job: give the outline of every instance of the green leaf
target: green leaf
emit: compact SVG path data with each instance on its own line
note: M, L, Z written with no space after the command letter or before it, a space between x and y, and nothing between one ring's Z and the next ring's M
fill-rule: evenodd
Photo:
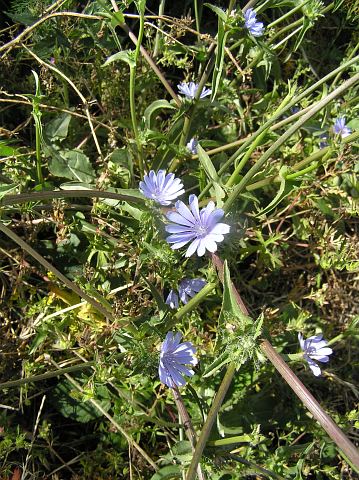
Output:
M62 113L49 122L46 126L44 130L47 137L48 138L53 141L56 140L62 140L66 138L68 134L68 130L71 119L71 115L67 113Z
M18 155L19 153L17 149L7 144L7 141L1 140L0 143L0 157L6 156Z
M224 325L229 321L234 320L235 324L239 327L239 331L244 331L246 326L252 323L252 319L243 313L238 304L235 295L234 295L232 282L230 277L230 273L226 260L224 263L223 286L224 290L223 295L222 307L219 318L219 324Z
M103 63L102 67L105 67L112 63L116 61L122 61L126 63L131 67L129 68L133 68L137 65L134 58L135 52L131 50L125 50L120 52L119 52L108 57L104 64Z
M144 15L145 12L146 0L135 0L135 4L138 11L140 15Z
M166 466L162 468L152 476L150 480L168 480L176 478L182 478L182 473L179 466L175 465L169 465L171 466Z
M144 113L145 124L146 128L151 129L151 119L154 112L161 109L172 109L176 110L178 108L167 101L168 100L162 99L158 99L160 100L156 100L149 105L146 109Z
M4 185L0 185L0 199L4 197L4 196L18 187L18 185L17 184L13 184L9 185L8 184Z
M111 12L111 24L114 29L117 26L119 26L125 23L125 18L122 12L118 11L119 12Z
M89 401L84 401L83 396L73 386L68 380L63 380L54 389L52 405L53 403L65 418L70 418L81 423L87 423L102 416L102 413ZM111 405L109 392L105 386L100 386L96 388L96 400L106 412L109 410Z
M213 181L219 182L219 178L216 170L210 158L203 148L199 145L198 145L197 149L200 162L210 180Z
M131 215L135 220L140 221L143 215L143 211L138 208L134 207L128 203L127 202L123 202L121 206L121 209L125 211ZM110 200L112 199L107 199Z
M287 172L288 168L285 166L280 169L279 175L282 177L281 180L280 187L275 197L269 204L266 208L257 213L258 217L265 214L269 213L271 211L286 197L297 187L297 182L285 179L285 173Z
M202 375L202 378L207 378L214 375L217 371L221 369L223 365L227 364L229 361L229 354L227 351L223 351L225 352L220 353L212 363L207 367Z
M27 12L18 13L8 12L4 12L13 22L22 24L26 26L29 26L33 24L40 19L39 18L39 17L32 14L33 13Z
M222 19L218 16L218 28L217 43L216 54L215 65L212 78L212 95L211 97L212 101L215 99L220 83L222 76L224 61L226 40L229 33L229 31L225 31L224 25L225 25Z
M221 208L223 204L222 200L225 196L225 193L220 183L220 179L214 166L210 158L203 148L199 144L197 149L200 162L202 166L205 171L208 178L212 181L213 185L210 191L212 196L213 194L216 199L217 207Z
M217 14L220 19L224 22L228 21L227 20L227 14L220 8L216 6L212 5L208 3L204 3L204 6L206 6L212 10L213 12Z
M68 151L61 151L55 156L53 155L49 162L49 170L54 176L67 178L79 181L79 182L90 183L95 180L95 173L88 157L82 152L78 150L72 150ZM52 154L54 149L51 149Z

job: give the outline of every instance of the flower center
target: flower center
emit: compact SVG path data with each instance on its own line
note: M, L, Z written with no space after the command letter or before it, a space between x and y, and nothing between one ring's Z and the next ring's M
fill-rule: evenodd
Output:
M154 199L158 199L162 194L162 192L159 188L158 185L154 190L152 194L152 196Z
M202 238L207 235L207 228L203 225L200 223L201 224L197 224L195 228L195 231L197 238Z

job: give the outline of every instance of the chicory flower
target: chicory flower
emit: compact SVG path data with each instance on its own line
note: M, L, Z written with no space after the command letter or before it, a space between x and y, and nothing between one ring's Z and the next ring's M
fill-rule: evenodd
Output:
M350 128L346 126L346 122L345 117L338 117L335 122L333 128L334 134L336 135L340 135L343 139L351 134L351 130Z
M207 283L205 280L198 278L194 278L196 279L185 279L181 281L178 288L179 292L179 296L181 300L184 304L187 304L190 299L191 298L195 296Z
M159 367L159 375L161 382L171 388L184 386L186 382L184 375L190 377L194 375L194 371L184 365L191 365L193 366L197 364L196 349L191 342L180 343L183 335L179 332L176 333L168 332L161 348Z
M166 170L159 170L157 174L152 170L151 170L148 175L145 175L143 180L139 184L139 191L146 197L153 200L162 205L170 205L174 200L185 192L183 185L180 179L176 178L173 173L166 174Z
M194 99L196 95L199 85L200 84L195 83L191 81L192 82L181 82L178 86L179 93L184 95L186 97L192 99ZM205 87L202 91L199 98L201 99L209 95L211 95L212 91L212 90Z
M165 304L170 305L168 306L172 309L178 308L179 306L179 299L178 295L175 291L171 289L169 293L165 302Z
M245 26L254 37L258 37L263 35L264 29L264 24L261 22L257 22L256 19L256 12L251 8L250 8L245 11L244 16L245 22Z
M187 148L192 155L196 155L197 153L198 140L197 140L194 138L192 138L186 145Z
M305 340L304 339L301 333L298 334L300 346L304 353L303 355L304 359L308 362L310 368L315 376L321 376L321 370L318 364L314 360L325 363L329 361L328 355L333 353L332 349L327 346L328 342L324 339L322 334L312 336Z
M223 209L216 209L213 201L210 201L207 206L200 211L198 204L198 199L196 195L192 194L189 198L189 208L181 201L177 201L175 205L176 211L171 211L166 214L167 218L172 222L165 227L166 231L171 234L165 239L168 243L172 244L171 249L178 249L191 242L185 255L188 258L196 252L198 256L203 256L207 250L214 253L217 249L217 243L222 242L225 234L229 233L231 227L224 223L219 222L224 215Z

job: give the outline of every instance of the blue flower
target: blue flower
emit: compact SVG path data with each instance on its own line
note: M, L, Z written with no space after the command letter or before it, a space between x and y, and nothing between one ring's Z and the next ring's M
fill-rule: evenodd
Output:
M179 296L181 300L184 304L187 304L190 299L191 298L195 296L207 283L205 280L198 278L194 278L196 279L185 279L181 281L178 288L179 292Z
M216 209L213 201L210 201L206 207L199 211L198 198L192 194L189 198L189 208L181 201L177 201L175 205L176 211L171 211L166 214L167 218L172 222L165 227L166 231L171 234L167 237L166 241L172 245L171 249L178 249L191 242L184 256L189 257L197 251L197 256L203 256L206 250L214 253L217 249L217 243L222 242L225 234L229 233L231 226L218 222L224 215L223 209Z
M198 140L197 140L194 138L192 138L186 145L186 146L190 153L192 153L194 155L198 154L197 153Z
M179 307L179 298L185 304L187 304L189 300L197 294L207 283L205 280L198 278L194 279L185 279L181 281L178 287L179 296L173 288L169 293L165 302L170 308L174 309Z
M187 383L183 376L185 375L190 377L194 375L194 371L184 366L187 365L197 365L196 349L191 342L180 343L183 335L179 332L176 333L168 332L161 348L159 367L159 375L161 382L171 388L184 386Z
M196 95L199 85L199 84L192 82L186 83L188 82L181 82L178 86L179 93L180 93L187 97L187 98L194 99ZM212 91L211 89L204 88L201 93L200 96L201 99L209 95L211 95Z
M264 29L264 24L261 22L257 22L256 19L256 12L251 8L250 8L245 11L244 16L245 22L245 26L254 37L258 37L263 35Z
M166 170L159 170L157 174L152 169L149 174L144 176L144 181L139 182L139 191L146 197L153 200L162 205L169 205L179 196L185 192L181 180L175 177L173 173L166 174Z
M165 302L165 304L170 305L168 306L172 309L178 308L179 306L179 299L178 295L175 291L171 289L169 293Z
M303 356L308 363L310 368L315 376L321 376L321 370L317 363L314 360L325 363L329 361L328 355L333 353L332 349L327 346L328 342L324 340L322 334L312 336L305 340L304 340L302 335L299 332L298 337L301 348L305 354Z
M335 122L333 128L333 130L336 135L340 135L343 139L351 134L351 130L350 128L346 126L346 122L345 117L338 117Z

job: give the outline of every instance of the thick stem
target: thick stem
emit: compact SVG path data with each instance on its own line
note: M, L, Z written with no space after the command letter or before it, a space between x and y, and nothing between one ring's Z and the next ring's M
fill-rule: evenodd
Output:
M187 437L191 445L194 452L197 439L190 417L186 408L184 404L183 399L177 386L175 386L172 390L177 409L182 420L182 423ZM205 480L200 464L198 464L197 469L197 473L199 480Z
M352 464L359 470L359 452L350 440L346 436L325 411L321 407L317 401L289 367L268 341L264 339L260 345L262 351L271 362L277 370L314 417Z
M345 435L333 421L323 410L319 404L281 357L274 349L267 340L262 340L260 346L263 352L283 377L288 384L302 401L314 417L333 440L348 459L357 468L359 468L359 452ZM233 362L228 365L227 370L212 405L198 440L186 478L186 480L194 480L197 466L207 442L216 417L223 402L226 393L230 385L236 370L236 366ZM223 274L224 268L222 260L215 254L212 254L212 261L218 272L219 277L223 282ZM248 311L238 291L232 282L233 293L239 306L244 314L248 316Z
M230 363L216 395L214 399L206 420L204 424L200 435L187 473L186 480L194 480L196 475L198 465L215 421L229 387L231 383L236 370L236 366L235 363Z

